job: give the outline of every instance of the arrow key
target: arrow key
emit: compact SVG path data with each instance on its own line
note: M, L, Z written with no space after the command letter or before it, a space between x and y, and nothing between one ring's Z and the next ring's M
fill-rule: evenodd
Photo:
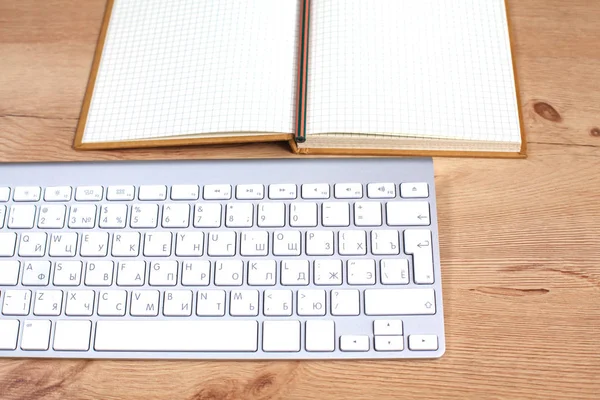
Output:
M342 335L340 338L340 351L369 351L369 336L363 335Z
M374 335L396 335L400 336L403 335L403 326L401 320L374 320Z
M417 351L433 351L438 350L438 337L435 335L410 335L408 339L408 345L410 350Z
M404 349L403 336L395 335L397 336L376 336L374 340L375 351L401 351Z

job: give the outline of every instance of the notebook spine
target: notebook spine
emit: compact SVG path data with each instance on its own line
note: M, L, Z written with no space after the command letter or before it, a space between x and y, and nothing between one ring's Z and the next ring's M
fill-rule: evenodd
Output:
M299 54L297 87L297 123L295 139L296 143L302 143L306 141L306 114L307 92L308 46L309 39L310 5L310 0L303 0L302 5L300 18L301 22L301 31L299 47Z

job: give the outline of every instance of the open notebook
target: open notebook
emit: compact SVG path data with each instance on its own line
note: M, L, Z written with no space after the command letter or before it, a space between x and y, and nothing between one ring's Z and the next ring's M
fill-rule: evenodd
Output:
M109 0L75 141L77 149L100 149L287 140L295 152L325 154L460 155L510 157L525 156L525 143L513 64L505 0L219 0Z

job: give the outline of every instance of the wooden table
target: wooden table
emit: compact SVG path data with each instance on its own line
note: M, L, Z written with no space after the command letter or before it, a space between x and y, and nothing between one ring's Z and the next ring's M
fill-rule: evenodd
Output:
M437 182L448 353L436 361L310 362L220 362L198 361L177 362L0 360L0 399L268 399L392 398L397 399L513 399L524 398L563 399L600 399L600 137L600 2L588 0L509 0L518 72L528 139L529 157L524 160L467 159L435 159ZM287 144L201 147L180 149L97 152L76 152L71 147L104 9L105 0L0 0L0 161L37 161L54 160L252 157L291 157Z

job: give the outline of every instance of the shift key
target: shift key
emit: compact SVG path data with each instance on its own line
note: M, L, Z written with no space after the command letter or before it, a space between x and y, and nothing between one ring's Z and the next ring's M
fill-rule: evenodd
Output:
M435 314L436 310L435 303L435 293L434 289L428 288L422 289L371 289L365 290L365 313L368 315L430 315Z

